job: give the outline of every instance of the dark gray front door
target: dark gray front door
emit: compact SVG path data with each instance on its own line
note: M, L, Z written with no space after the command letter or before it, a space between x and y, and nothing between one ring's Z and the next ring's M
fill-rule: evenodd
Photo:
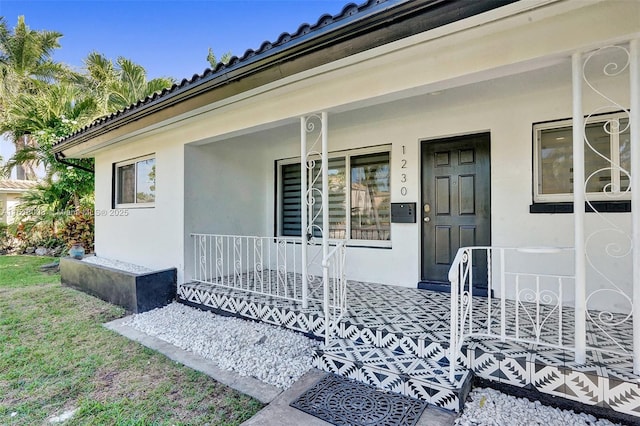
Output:
M459 247L467 246L490 246L490 134L484 133L422 142L422 281L420 287L447 290L449 286L448 271ZM474 286L486 287L486 261L484 255L474 257Z

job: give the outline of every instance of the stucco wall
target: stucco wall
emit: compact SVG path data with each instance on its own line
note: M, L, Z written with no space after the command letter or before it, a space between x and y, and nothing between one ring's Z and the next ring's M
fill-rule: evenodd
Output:
M491 132L492 245L505 247L544 246L573 247L573 219L571 214L530 214L529 207L532 202L532 123L571 117L571 89L569 76L560 74L566 68L560 67L544 75L534 72L493 82L455 89L436 95L423 95L404 100L329 116L329 147L333 151L392 144L391 201L421 203L420 162L420 141L482 131ZM273 236L276 221L275 162L280 159L299 156L299 126L295 123L273 129L202 145L185 147L186 181L185 232ZM415 224L392 224L391 248L349 247L347 276L351 279L414 287L420 279L421 221ZM542 262L549 273L571 274L571 253L548 259L535 254L529 259L520 257L518 267ZM624 289L630 287L627 259L610 263L605 268ZM400 159L407 159L407 196L401 196ZM606 218L629 230L630 214L608 214ZM624 103L627 96L619 85L610 85L613 95ZM597 98L585 92L585 110L598 105ZM593 230L598 218L590 213L587 218L588 230ZM573 299L572 282L565 288L567 304ZM607 303L624 303L608 298ZM404 144L407 154L400 155ZM513 296L513 289L508 289L508 295Z
M20 203L20 198L22 194L18 193L0 193L0 222L10 224L16 221L16 209Z
M201 110L169 125L127 138L122 146L97 153L96 209L111 209L111 167L116 162L156 152L157 158L157 189L155 209L131 210L126 217L97 216L96 250L97 254L160 268L177 266L179 283L189 278L188 267L191 261L189 232L201 232L273 235L275 218L274 161L299 155L298 115L328 109L330 151L388 144L392 146L391 202L414 201L420 204L420 141L482 131L491 132L492 244L496 246L573 246L572 215L528 213L532 198L532 123L571 117L570 54L576 49L614 40L638 29L637 18L640 7L636 2L606 2L567 11L563 7L578 7L576 3L558 3L530 13L519 14L498 23L475 27L442 38L434 34L420 35L367 53L286 81L284 86L272 85ZM391 248L349 248L347 273L350 278L414 287L420 276L420 223L414 224L393 224ZM400 196L399 168L402 146L406 148L407 196ZM630 286L627 265L607 265L625 289ZM624 105L628 105L627 85L613 86L614 96ZM610 214L609 220L629 228L629 214ZM585 93L585 111L595 105L596 98ZM565 273L566 261L551 267ZM592 227L596 217L590 214L586 222Z
M184 196L183 171L184 148L177 140L160 134L142 139L139 143L105 151L96 157L96 193L95 198L96 218L95 252L99 256L126 261L155 269L164 269L174 267L178 268L178 283L183 281L183 200ZM112 204L112 168L115 163L150 154L156 154L156 195L155 208L132 208L114 211Z

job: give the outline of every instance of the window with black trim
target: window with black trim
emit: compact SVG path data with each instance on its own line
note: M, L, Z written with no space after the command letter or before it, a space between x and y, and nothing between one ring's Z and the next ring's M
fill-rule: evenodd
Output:
M589 200L597 201L630 200L629 180L630 172L630 140L629 121L626 113L613 113L593 117L585 124L585 136L589 143L585 145L585 180ZM547 203L573 201L573 156L572 119L554 122L534 124L534 202Z
M369 241L390 241L390 154L389 147L383 149L377 148L335 153L330 154L328 166L329 182L329 218L330 224L329 237L333 239L343 239ZM301 163L282 160L279 164L279 235L288 236L301 236ZM317 223L321 223L320 206L314 205L309 213L310 220L315 217ZM318 160L313 171L309 171L308 181L311 185L322 164ZM312 184L320 191L322 182L317 181ZM318 233L314 231L314 236L319 237Z
M156 161L153 155L152 155L129 160L115 164L115 208L132 207L153 207L155 202L156 170Z

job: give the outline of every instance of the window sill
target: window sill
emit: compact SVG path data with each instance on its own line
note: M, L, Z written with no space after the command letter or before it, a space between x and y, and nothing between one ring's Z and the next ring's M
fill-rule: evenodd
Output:
M346 245L347 247L360 248L388 249L392 249L391 241L377 241L371 240L373 241L361 240L347 240Z
M153 208L155 207L155 203L132 203L128 204L115 204L114 208L117 209L136 209Z
M631 201L593 201L591 204L593 208L585 202L585 212L589 213L594 212L594 209L601 213L626 213L631 212ZM550 214L558 214L573 213L573 202L551 202L549 203L533 203L530 207L530 213L533 214L543 213Z
M386 249L392 249L392 244L391 240L384 241L376 240L346 240L345 246L349 248L363 248ZM301 238L298 236L279 236L278 238L293 238L297 239L296 244L301 243ZM314 238L312 241L312 245L316 246L321 245L322 241L320 238ZM334 246L341 240L329 239L329 245Z

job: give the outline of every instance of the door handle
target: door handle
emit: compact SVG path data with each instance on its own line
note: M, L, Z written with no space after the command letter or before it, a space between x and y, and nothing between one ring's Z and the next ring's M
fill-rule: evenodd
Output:
M431 211L431 207L429 203L425 203L423 207L424 213L429 213Z
M426 222L430 222L430 217L427 216L423 218L423 221Z

